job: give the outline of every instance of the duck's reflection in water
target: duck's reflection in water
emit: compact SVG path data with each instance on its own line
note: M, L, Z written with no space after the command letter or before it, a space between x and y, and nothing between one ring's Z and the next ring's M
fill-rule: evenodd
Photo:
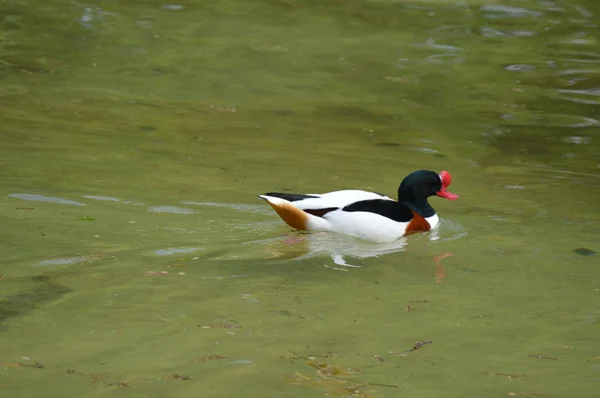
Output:
M412 241L425 239L430 243L452 240L465 236L466 232L450 221L441 231L437 228L432 231L416 236L404 237L395 241L386 243L374 243L365 241L346 235L325 232L317 233L292 232L277 238L261 241L266 246L270 259L298 261L311 258L322 257L329 258L324 266L335 270L346 271L350 268L357 268L362 266L355 264L364 259L378 257L398 252L405 251ZM443 269L440 263L442 259L450 256L453 254L440 252L434 259L436 267L436 279L443 279Z
M297 261L318 257L328 257L334 264L323 264L327 267L342 271L346 271L348 267L360 267L360 265L352 264L350 258L360 260L403 251L407 244L407 238L402 238L392 242L379 244L363 241L350 236L332 233L322 232L320 233L291 233L264 243L271 258L282 259L293 259ZM345 267L340 268L334 265Z

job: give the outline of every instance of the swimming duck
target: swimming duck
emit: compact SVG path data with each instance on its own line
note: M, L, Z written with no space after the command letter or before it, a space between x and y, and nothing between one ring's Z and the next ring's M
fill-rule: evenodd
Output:
M451 175L446 171L437 172L426 170L417 170L405 177L398 188L398 201L379 193L360 190L343 190L320 194L296 194L272 192L257 196L267 201L286 224L298 230L325 231L340 233L375 242L391 242L403 236L420 231L428 231L436 227L439 222L438 215L428 202L429 197L435 195L451 200L457 200L458 196L446 190L451 182Z

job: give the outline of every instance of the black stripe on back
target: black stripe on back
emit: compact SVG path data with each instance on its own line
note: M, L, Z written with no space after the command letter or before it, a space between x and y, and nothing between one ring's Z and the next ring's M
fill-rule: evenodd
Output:
M332 211L340 209L336 207L330 207L332 208L314 209L302 210L305 212L315 216L322 217L326 214Z
M272 192L270 193L265 193L264 195L268 196L281 198L287 200L291 202L298 201L305 199L314 198L318 198L318 196L301 194L297 194L279 193Z
M371 200L367 200L356 202L345 207L341 210L349 212L357 212L357 211L374 213L391 219L398 222L409 222L413 217L412 211L404 204L398 202L382 199L373 199Z

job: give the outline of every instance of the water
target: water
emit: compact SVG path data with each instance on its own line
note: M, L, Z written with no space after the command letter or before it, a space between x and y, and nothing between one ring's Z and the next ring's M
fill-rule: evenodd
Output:
M142 2L6 1L0 3L1 134L0 239L0 384L11 397L176 396L355 397L465 397L546 396L595 397L600 385L600 277L599 260L600 190L598 6L595 1L333 1L231 1ZM431 200L442 220L439 231L383 246L371 245L340 236L299 234L289 230L256 195L267 191L318 192L347 188L368 189L393 195L405 174L420 168L451 171L458 201Z

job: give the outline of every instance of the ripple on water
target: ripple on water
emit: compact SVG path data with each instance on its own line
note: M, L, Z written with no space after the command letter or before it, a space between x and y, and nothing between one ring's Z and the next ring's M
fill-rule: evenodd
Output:
M591 89L584 89L580 90L570 89L562 89L558 90L558 94L565 94L574 95L577 97L569 96L560 96L560 98L569 101L579 103L594 105L600 104L600 101L589 97L600 97L600 89L596 88ZM585 97L587 98L580 98Z
M199 248L192 247L188 248L172 248L160 249L156 250L153 252L155 255L164 256L176 254L186 253L190 253L202 250L204 250L203 248Z
M5 85L2 87L0 87L0 97L4 96L8 96L19 95L27 94L29 90L26 87L18 85Z
M33 201L48 202L62 204L80 206L86 206L86 204L78 202L60 198L44 196L45 195L32 194L28 194L11 194L7 196L11 197L26 200Z
M119 202L120 200L120 199L112 197L87 195L89 196L82 196L85 198L103 201L110 201Z
M491 19L510 18L538 17L544 14L540 13L542 12L530 10L525 8L514 7L505 5L495 4L491 4L489 5L484 5L480 7L480 10L484 12L486 17Z
M161 8L166 10L173 11L178 11L186 9L184 5L174 4L166 4L161 7Z
M569 136L563 138L563 141L573 144L588 144L590 143L590 139L589 137L577 136Z
M140 202L135 202L128 200L123 200L119 198L107 196L86 195L81 197L100 201L104 201L117 202L138 206L142 206L145 204Z
M547 114L540 116L533 114L521 114L517 116L511 115L516 125L529 126L563 127L574 128L579 128L596 126L600 126L600 120L595 119L588 117L576 115L554 114Z
M462 48L450 45L438 44L431 38L428 38L424 43L416 45L419 47L424 47L433 49L438 50L453 52L458 52L462 51Z
M513 31L509 31L508 33L514 36L519 37L529 37L537 35L538 33L534 31L520 30L515 30Z
M185 214L194 214L194 211L190 209L183 208L175 206L158 206L156 207L150 207L149 206L148 211L158 213L164 213Z
M405 251L410 242L416 239L427 239L433 244L455 240L465 237L468 233L465 228L455 221L445 219L439 227L430 232L408 239L404 237L393 242L381 243L374 243L361 240L348 235L323 232L304 235L297 237L291 236L248 242L246 244L259 244L263 246L272 258L283 258L296 261L302 261L309 258L320 257L329 257L334 264L344 268L340 268L327 264L323 266L338 271L347 271L352 268L358 268L362 266L349 263L345 260L350 257L351 261L379 257Z
M188 205L203 206L222 207L232 209L237 211L253 213L267 214L271 214L271 208L267 206L261 205L235 204L225 203L207 202L203 202L183 201L182 204Z
M559 75L563 76L576 75L581 75L596 74L600 73L600 70L590 69L567 69L559 71Z
M79 263L84 261L87 259L84 257L73 257L69 258L62 258L50 260L45 260L40 262L38 265L44 265L42 266L51 265L67 265Z
M446 61L447 60L449 60L455 63L459 63L463 62L465 58L454 53L445 53L443 54L436 54L430 55L425 58L426 61L434 63L442 63Z
M524 64L511 64L506 66L505 65L504 69L509 71L526 72L531 72L536 70L534 69L536 69L534 65Z

